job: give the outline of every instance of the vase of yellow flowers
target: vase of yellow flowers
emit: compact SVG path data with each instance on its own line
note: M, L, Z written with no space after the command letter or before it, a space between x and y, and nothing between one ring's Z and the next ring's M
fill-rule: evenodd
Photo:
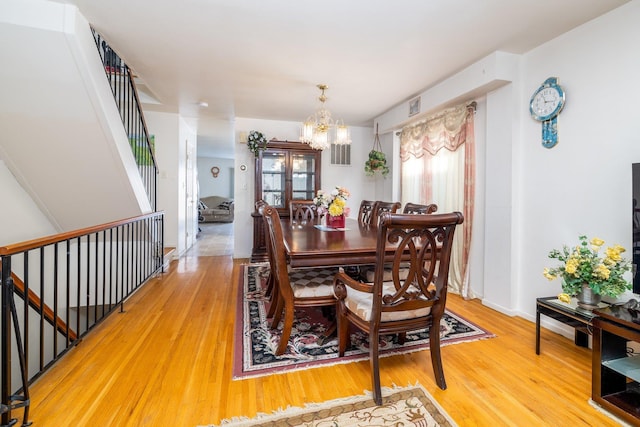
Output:
M345 218L349 213L349 208L345 205L350 196L350 192L345 187L337 186L330 193L323 190L319 190L313 200L317 208L319 215L326 214L327 222L327 226L333 228L345 228Z
M574 295L578 301L578 306L587 309L596 308L602 296L616 297L630 289L632 284L623 277L626 272L630 270L630 261L620 256L625 250L620 244L605 248L601 256L601 250L605 243L602 239L596 238L588 240L587 236L579 236L579 244L574 247L563 246L562 250L555 249L549 252L548 258L560 260L561 265L553 268L545 268L543 274L549 281L561 277L563 293L558 296L560 300L568 302Z

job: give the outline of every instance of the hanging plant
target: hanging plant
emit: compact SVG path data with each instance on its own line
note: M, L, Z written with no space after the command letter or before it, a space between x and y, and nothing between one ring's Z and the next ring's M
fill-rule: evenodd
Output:
M367 176L373 176L377 172L381 172L382 176L386 176L389 174L390 170L386 163L386 157L384 153L380 151L374 150L369 151L369 159L365 163L365 172Z
M258 155L259 151L267 148L267 140L261 132L255 131L253 130L249 132L247 141L247 145L250 151L256 156Z
M374 140L373 149L369 153L368 159L365 163L364 171L367 176L374 176L376 172L380 172L383 177L385 177L389 174L390 170L386 162L386 156L382 150L380 141L378 133L378 126L376 123L376 132Z

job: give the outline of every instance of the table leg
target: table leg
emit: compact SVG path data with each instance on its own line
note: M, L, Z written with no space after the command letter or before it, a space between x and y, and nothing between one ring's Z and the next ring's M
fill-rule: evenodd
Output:
M328 327L324 334L318 337L317 342L318 345L321 346L332 339L336 333L337 329L337 319L336 306L332 306L330 311L328 307L323 307L322 311L325 318L326 318L331 322Z
M337 325L336 321L334 319L334 321L325 332L323 335L318 337L317 342L317 343L320 347L333 338L335 333L336 333Z
M577 328L576 327L575 332L574 341L575 345L582 347L588 347L588 343L589 339L588 337L588 333Z
M536 355L540 355L540 312L539 307L536 307Z

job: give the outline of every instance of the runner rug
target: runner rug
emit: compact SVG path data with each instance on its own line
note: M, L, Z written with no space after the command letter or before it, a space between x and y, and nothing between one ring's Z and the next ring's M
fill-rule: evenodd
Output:
M333 364L350 362L369 359L368 336L357 329L351 330L351 345L346 351L344 357L338 357L337 338L335 337L319 345L318 340L327 329L329 322L322 314L321 309L312 307L296 309L295 320L288 348L282 356L274 356L279 340L280 329L270 330L266 316L268 309L268 299L263 288L268 274L268 264L241 265L234 343L234 379L260 376ZM441 323L441 346L446 345L494 337L494 335L447 309ZM404 346L394 341L395 336L380 337L380 357L412 352L428 349L428 333L424 330L407 334Z
M260 414L254 419L239 418L228 420L224 420L220 426L233 427L268 427L295 426L316 427L333 426L331 427L381 426L455 427L457 425L424 388L418 384L414 386L387 390L383 389L383 405L376 406L370 395L357 396L329 401L318 404L308 404L303 408L288 408L270 415ZM217 427L212 425L207 427Z

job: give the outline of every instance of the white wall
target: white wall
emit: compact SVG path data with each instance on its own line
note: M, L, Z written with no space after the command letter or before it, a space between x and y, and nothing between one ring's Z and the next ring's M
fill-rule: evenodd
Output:
M1 44L3 66L0 70L0 157L16 179L60 233L150 212L151 208L124 129L88 23L75 6L45 1L3 1L0 14L0 41L10 41Z
M203 157L199 156L197 160L198 171L199 193L199 198L210 196L220 196L234 198L233 189L234 189L235 161L231 159L212 157ZM218 177L214 178L211 172L211 167L219 167Z
M255 195L254 190L254 177L255 159L244 143L239 142L240 133L247 133L252 130L261 131L268 140L274 138L278 140L299 141L301 123L297 122L262 120L245 118L237 118L235 125L236 132L235 157L235 187L234 258L250 258L253 241L253 221L251 215L254 210ZM352 147L351 152L351 166L339 166L330 164L330 150L325 150L322 155L321 185L322 189L330 189L337 185L345 186L350 190L352 203L347 204L351 209L351 216L357 216L357 210L361 199L374 198L376 195L376 180L372 178L366 178L364 174L364 163L373 144L373 133L372 128L360 127L351 127ZM241 170L242 165L246 166L246 171ZM392 148L388 147L390 153ZM385 195L381 190L380 194Z
M516 89L513 83L489 93L486 98L486 106L485 163L485 213L484 232L485 236L483 253L485 258L482 292L484 303L503 312L512 314L515 302L516 289L513 285L514 266L513 257L514 246L512 201L514 189L513 184L513 146L518 143L513 141L512 128L514 123L518 123L518 115L514 113L511 101L516 98ZM483 228L483 223L474 221L474 240L475 232ZM473 288L477 288L475 284L480 278L472 275Z
M640 89L640 57L637 46L640 35L640 1L635 0L554 40L531 51L523 57L523 79L519 114L522 122L514 180L518 181L519 189L515 198L514 223L518 238L515 244L519 256L514 281L518 291L516 308L526 317L533 318L535 311L535 298L560 292L560 283L556 281L550 283L540 274L543 268L554 264L547 258L548 250L567 244L574 244L580 234L601 237L608 244L618 243L630 250L632 236L631 207L631 163L640 161L640 122L636 105ZM566 105L559 117L559 143L555 148L546 149L541 146L540 124L529 117L526 104L534 90L549 76L557 76L566 91Z
M179 213L178 222L178 239L177 254L182 254L194 244L198 232L197 211L197 129L194 121L188 121L180 115L179 124L178 159L179 182L178 193L178 209Z
M485 163L479 166L487 187L476 196L478 205L484 204L484 218L476 216L472 246L471 286L474 291L483 297L483 303L506 313L535 319L535 298L560 293L560 283L547 281L542 275L543 267L553 265L547 257L549 250L576 242L580 234L600 237L610 244L618 243L631 248L631 163L640 161L640 121L635 106L640 89L640 57L637 53L637 42L640 38L640 0L634 0L617 9L520 56L499 53L488 56L422 94L423 106L427 101L430 108L440 108L458 102L486 96L486 118L476 117L476 141L480 150L477 160ZM541 83L550 76L558 77L567 94L566 106L559 118L559 144L552 150L541 146L541 125L530 117L528 107L530 96ZM399 105L377 119L388 132L406 123L405 105ZM479 239L486 242L476 251Z
M195 169L187 169L187 152L195 159L196 153L196 131L189 126L178 114L146 111L145 117L149 133L155 137L156 158L159 170L158 185L158 210L165 211L165 246L177 248L175 257L181 256L190 246L197 230L197 223L190 217L197 218L197 204L195 204ZM189 194L189 188L194 188L194 194ZM194 180L192 184L188 187L188 180ZM187 221L187 215L192 219Z
M54 225L49 222L46 216L39 209L30 196L20 185L6 166L4 162L0 160L0 189L2 189L3 198L7 201L0 210L0 245L4 246L10 244L17 243L58 233Z

